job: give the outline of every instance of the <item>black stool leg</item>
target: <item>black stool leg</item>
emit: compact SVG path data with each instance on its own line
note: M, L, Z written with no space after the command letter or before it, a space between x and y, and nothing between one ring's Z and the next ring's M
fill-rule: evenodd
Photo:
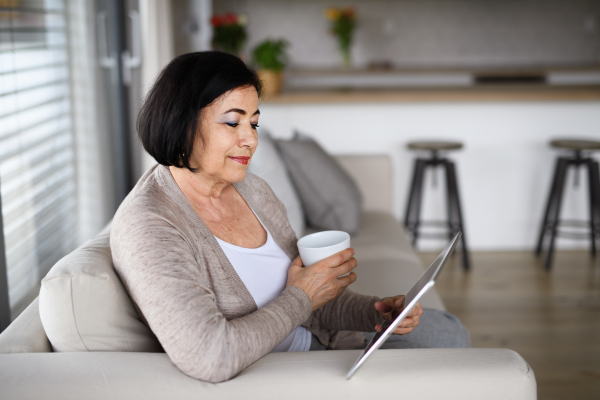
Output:
M554 246L559 218L563 192L569 160L561 157L558 161L556 175L556 186L551 194L553 206L548 216L548 225L545 226L550 230L550 239L545 264L545 268L548 272L551 269L553 256Z
M452 173L450 170L449 162L446 159L442 164L445 173L446 181L446 189L447 214L448 236L449 240L453 238L456 233L456 222L457 218L455 214L455 204L454 187L450 182L451 178L450 177Z
M543 244L549 225L549 217L556 207L556 203L559 197L558 191L559 181L559 171L563 162L564 162L564 158L558 158L555 165L555 169L552 183L545 212L540 231L539 236L538 242L535 253L538 257L541 253L543 248Z
M591 245L591 253L594 258L596 255L596 241L600 232L600 175L598 162L589 159L586 163L588 168L589 189L590 195L590 205Z
M459 231L463 232L462 239L462 244L463 266L466 272L470 269L470 263L467 246L465 238L464 228L460 203L458 189L455 167L454 163L448 160L443 161L446 172L448 203L448 218L450 230L454 236Z
M423 186L424 174L427 164L426 160L417 158L415 162L413 176L405 217L405 227L411 234L413 238L412 242L414 246L418 237L419 220Z

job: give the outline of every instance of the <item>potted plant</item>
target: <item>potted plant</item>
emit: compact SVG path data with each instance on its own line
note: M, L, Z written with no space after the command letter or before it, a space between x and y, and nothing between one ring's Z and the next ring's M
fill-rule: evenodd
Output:
M213 39L212 41L213 49L223 51L235 55L239 57L242 48L247 38L246 27L246 17L242 15L238 16L232 12L221 16L216 15L211 18L211 24L213 27Z
M252 56L252 63L257 68L257 72L263 84L263 92L265 96L269 96L277 94L281 92L283 77L283 71L288 61L288 56L286 51L289 43L282 39L267 39L260 43L253 49Z

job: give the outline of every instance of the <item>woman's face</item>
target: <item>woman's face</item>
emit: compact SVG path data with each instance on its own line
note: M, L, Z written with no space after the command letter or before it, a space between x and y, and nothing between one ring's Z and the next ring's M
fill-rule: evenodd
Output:
M244 179L250 159L254 153L258 144L257 131L259 115L257 90L251 86L242 88L237 88L216 99L213 103L202 110L200 117L200 127L203 141L198 134L191 160L191 166L198 168L200 173L211 178L212 180L231 183L239 182Z

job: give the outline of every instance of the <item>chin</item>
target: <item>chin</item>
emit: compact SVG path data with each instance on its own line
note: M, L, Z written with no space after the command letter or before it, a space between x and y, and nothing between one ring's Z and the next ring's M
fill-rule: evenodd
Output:
M246 171L245 167L243 171L235 172L236 173L229 174L227 181L231 183L238 183L244 180L246 176Z

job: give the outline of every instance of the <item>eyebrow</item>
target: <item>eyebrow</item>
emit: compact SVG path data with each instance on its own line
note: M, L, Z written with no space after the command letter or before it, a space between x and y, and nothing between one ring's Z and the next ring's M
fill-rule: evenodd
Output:
M228 110L223 114L231 113L229 112L234 112L238 113L242 115L246 115L246 113L244 110L235 108L233 108ZM251 115L260 115L260 111L258 109Z

